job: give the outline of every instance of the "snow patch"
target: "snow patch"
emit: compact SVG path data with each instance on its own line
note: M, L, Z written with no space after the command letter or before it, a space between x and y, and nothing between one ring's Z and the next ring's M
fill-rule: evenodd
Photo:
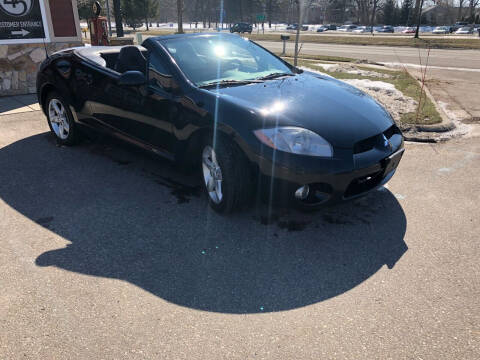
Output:
M390 74L386 74L374 71L369 70L359 69L355 66L348 64L334 64L318 63L314 65L322 68L326 71L333 72L338 72L351 74L368 77L391 78Z
M390 113L396 122L400 121L402 115L408 113L415 112L417 108L417 101L410 97L404 95L401 91L397 90L393 84L381 81L374 81L367 79L351 79L343 81L367 93L383 105Z
M307 71L313 73L314 73L331 78L335 78L323 72L310 68L304 66L300 66L299 68L305 71Z
M452 131L447 132L439 134L439 140L445 140L459 136L464 136L472 132L473 126L461 122L470 118L470 115L465 111L461 109L452 109L450 104L440 101L438 101L438 104L442 109L450 120L454 123L455 127Z

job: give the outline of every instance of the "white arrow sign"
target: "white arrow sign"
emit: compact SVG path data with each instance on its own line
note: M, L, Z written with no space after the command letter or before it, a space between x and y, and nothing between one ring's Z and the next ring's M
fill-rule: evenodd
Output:
M23 37L31 32L28 31L23 29L19 31L11 31L11 34L14 35L22 35Z

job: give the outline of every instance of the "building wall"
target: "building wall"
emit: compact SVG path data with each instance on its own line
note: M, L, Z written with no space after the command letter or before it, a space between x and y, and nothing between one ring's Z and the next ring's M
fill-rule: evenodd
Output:
M33 93L36 91L36 75L41 63L46 57L45 47L49 54L62 49L75 46L83 46L78 16L77 5L77 0L41 0L45 7L45 14L49 42L45 45L40 40L35 43L12 43L12 41L7 41L0 45L0 96L4 96Z
M10 44L8 45L0 45L0 96L16 95L32 93L36 93L36 75L41 63L46 57L45 48L43 44ZM62 49L74 46L83 46L83 44L76 42L58 42L45 45L49 54Z

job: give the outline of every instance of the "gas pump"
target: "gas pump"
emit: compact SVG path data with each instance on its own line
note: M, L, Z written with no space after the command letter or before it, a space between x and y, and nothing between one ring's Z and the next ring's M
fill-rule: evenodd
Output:
M93 17L88 20L89 28L90 32L91 44L93 46L108 46L109 44L108 36L107 21L106 17L99 16L102 9L100 4L97 0L93 5Z

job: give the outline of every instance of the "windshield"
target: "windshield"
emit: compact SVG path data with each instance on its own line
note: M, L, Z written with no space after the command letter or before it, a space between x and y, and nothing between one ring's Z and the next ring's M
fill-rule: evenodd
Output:
M183 37L164 41L165 46L185 75L198 86L224 81L245 81L258 79L274 74L293 74L289 67L279 59L253 43L240 37L232 36L212 35L214 36Z

